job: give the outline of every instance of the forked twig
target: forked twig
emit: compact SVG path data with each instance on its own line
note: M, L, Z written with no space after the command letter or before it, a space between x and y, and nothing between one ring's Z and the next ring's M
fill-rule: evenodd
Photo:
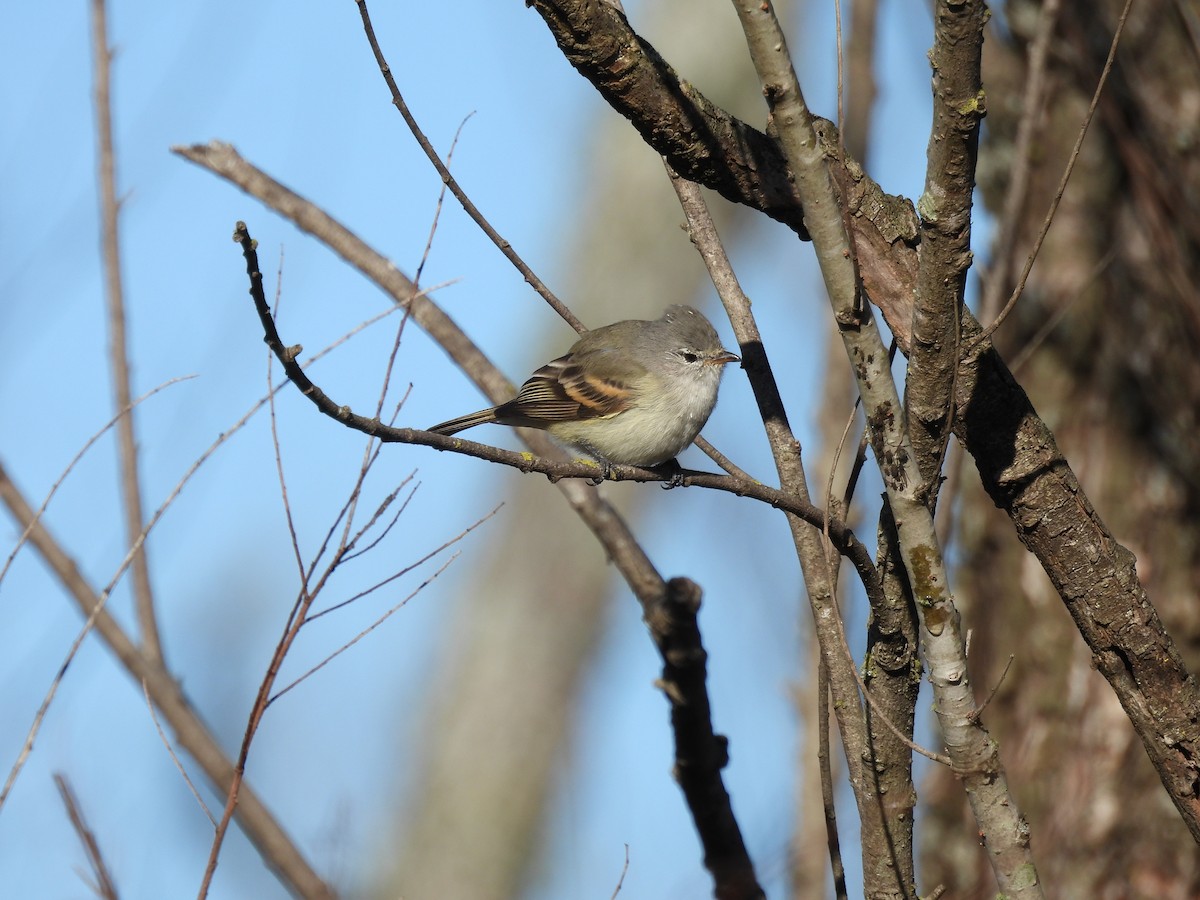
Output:
M348 641L271 696L267 701L268 706L319 671L372 632L427 587L458 559L459 554L455 553L448 558L446 562L397 603L388 609L368 626ZM353 598L326 611L339 608L376 590L400 575L394 575Z

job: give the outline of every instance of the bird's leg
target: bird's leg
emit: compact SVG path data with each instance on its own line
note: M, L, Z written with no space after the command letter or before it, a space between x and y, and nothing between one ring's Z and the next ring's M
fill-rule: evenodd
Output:
M667 490L682 486L684 478L684 471L676 458L672 459L653 467L652 470L664 476L665 480L662 483L662 489Z

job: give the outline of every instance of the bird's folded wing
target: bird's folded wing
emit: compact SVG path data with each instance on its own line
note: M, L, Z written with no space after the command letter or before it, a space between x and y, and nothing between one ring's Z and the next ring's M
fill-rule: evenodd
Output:
M565 421L612 416L628 408L632 401L632 391L624 381L605 371L605 366L588 366L586 373L575 357L568 355L552 361L539 369L523 384L517 396L508 406L507 411L532 419L551 421Z

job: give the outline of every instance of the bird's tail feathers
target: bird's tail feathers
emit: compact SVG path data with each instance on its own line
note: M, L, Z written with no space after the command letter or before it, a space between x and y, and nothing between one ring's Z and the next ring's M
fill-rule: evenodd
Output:
M444 435L452 435L466 429L482 424L497 422L495 408L489 408L450 420L428 428L428 431Z

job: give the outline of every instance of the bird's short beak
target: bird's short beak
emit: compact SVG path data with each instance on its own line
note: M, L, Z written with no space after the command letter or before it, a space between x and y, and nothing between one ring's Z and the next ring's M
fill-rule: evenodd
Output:
M726 350L722 350L720 354L704 361L711 365L722 365L733 362L740 362L740 357Z

